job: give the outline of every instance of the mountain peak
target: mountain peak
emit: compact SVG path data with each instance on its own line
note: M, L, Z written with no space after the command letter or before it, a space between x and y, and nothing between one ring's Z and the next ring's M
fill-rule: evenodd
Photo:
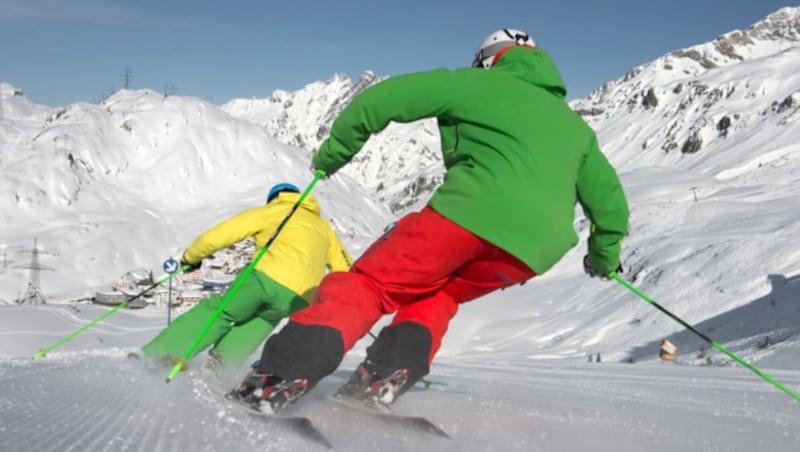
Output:
M665 61L665 67L669 69L669 59L686 58L695 62L696 70L692 71L695 75L706 70L722 66L728 66L746 60L767 56L797 45L800 40L800 7L787 7L774 12L745 30L733 30L718 37L712 41L687 48L673 51L661 59L655 61Z
M767 40L784 40L792 42L800 42L800 7L785 7L769 15L749 28L746 32L760 39Z
M595 116L604 111L608 112L609 103L622 92L627 97L636 92L646 92L653 87L691 83L692 79L702 76L712 70L734 66L747 62L773 57L781 53L797 47L800 40L800 7L786 7L768 15L745 30L734 30L719 36L712 41L673 51L661 57L632 69L618 80L608 82L590 94L587 98L573 101L572 105L585 114Z

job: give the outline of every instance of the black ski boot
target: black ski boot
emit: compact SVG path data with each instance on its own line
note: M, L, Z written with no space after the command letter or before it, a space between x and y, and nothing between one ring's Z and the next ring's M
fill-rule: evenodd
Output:
M408 371L404 369L397 369L385 378L370 370L370 361L366 360L358 366L345 383L339 388L334 397L344 401L355 402L359 404L385 412L391 411L389 407L403 391L408 381Z
M298 379L288 382L276 375L260 373L255 365L242 382L235 388L226 394L226 398L247 404L251 409L274 415L302 396L308 388L308 383L306 379Z

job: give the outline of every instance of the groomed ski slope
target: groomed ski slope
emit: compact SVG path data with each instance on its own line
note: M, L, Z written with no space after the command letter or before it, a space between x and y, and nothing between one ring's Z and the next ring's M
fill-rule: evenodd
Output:
M338 409L324 397L334 392L360 358L358 351L347 358L340 370L324 381L300 403L291 407L287 414L308 416L339 451L461 450L466 451L750 451L755 450L794 451L800 442L800 404L743 368L686 366L653 362L634 364L565 361L533 361L504 356L442 357L428 377L432 389L414 388L395 405L395 412L427 416L456 439L453 443L395 428ZM0 306L0 333L0 340L0 450L5 451L306 451L322 449L292 433L272 429L221 397L243 374L219 375L202 367L202 359L196 359L190 371L179 375L170 385L164 382L169 369L153 368L126 357L131 345L140 343L161 327L165 319L150 312L121 312L40 360L30 360L37 349L47 344L51 335L40 333L56 313L88 318L102 311L94 307L46 307ZM800 388L800 372L771 370L771 374L793 388Z

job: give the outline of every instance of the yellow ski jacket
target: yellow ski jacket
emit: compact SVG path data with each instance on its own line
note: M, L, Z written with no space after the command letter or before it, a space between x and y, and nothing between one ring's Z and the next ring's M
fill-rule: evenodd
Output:
M320 206L316 199L309 193L254 268L306 299L310 303L325 273L326 266L330 271L347 271L352 264L352 259L329 222L320 216ZM198 236L183 254L183 261L188 264L196 264L216 251L251 237L255 240L256 251L253 257L258 254L300 197L299 193L281 192L276 199L266 205L246 210L220 223Z

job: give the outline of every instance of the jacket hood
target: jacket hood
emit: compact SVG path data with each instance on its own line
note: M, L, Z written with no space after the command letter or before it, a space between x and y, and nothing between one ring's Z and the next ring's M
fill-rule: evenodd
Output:
M280 192L277 198L270 203L294 205L297 202L301 195L300 193L288 192ZM303 201L301 207L318 215L320 214L321 210L320 205L313 195L309 193Z
M507 72L517 77L542 88L562 98L566 98L566 89L563 81L550 55L538 48L518 47L513 47L503 53L490 70Z

